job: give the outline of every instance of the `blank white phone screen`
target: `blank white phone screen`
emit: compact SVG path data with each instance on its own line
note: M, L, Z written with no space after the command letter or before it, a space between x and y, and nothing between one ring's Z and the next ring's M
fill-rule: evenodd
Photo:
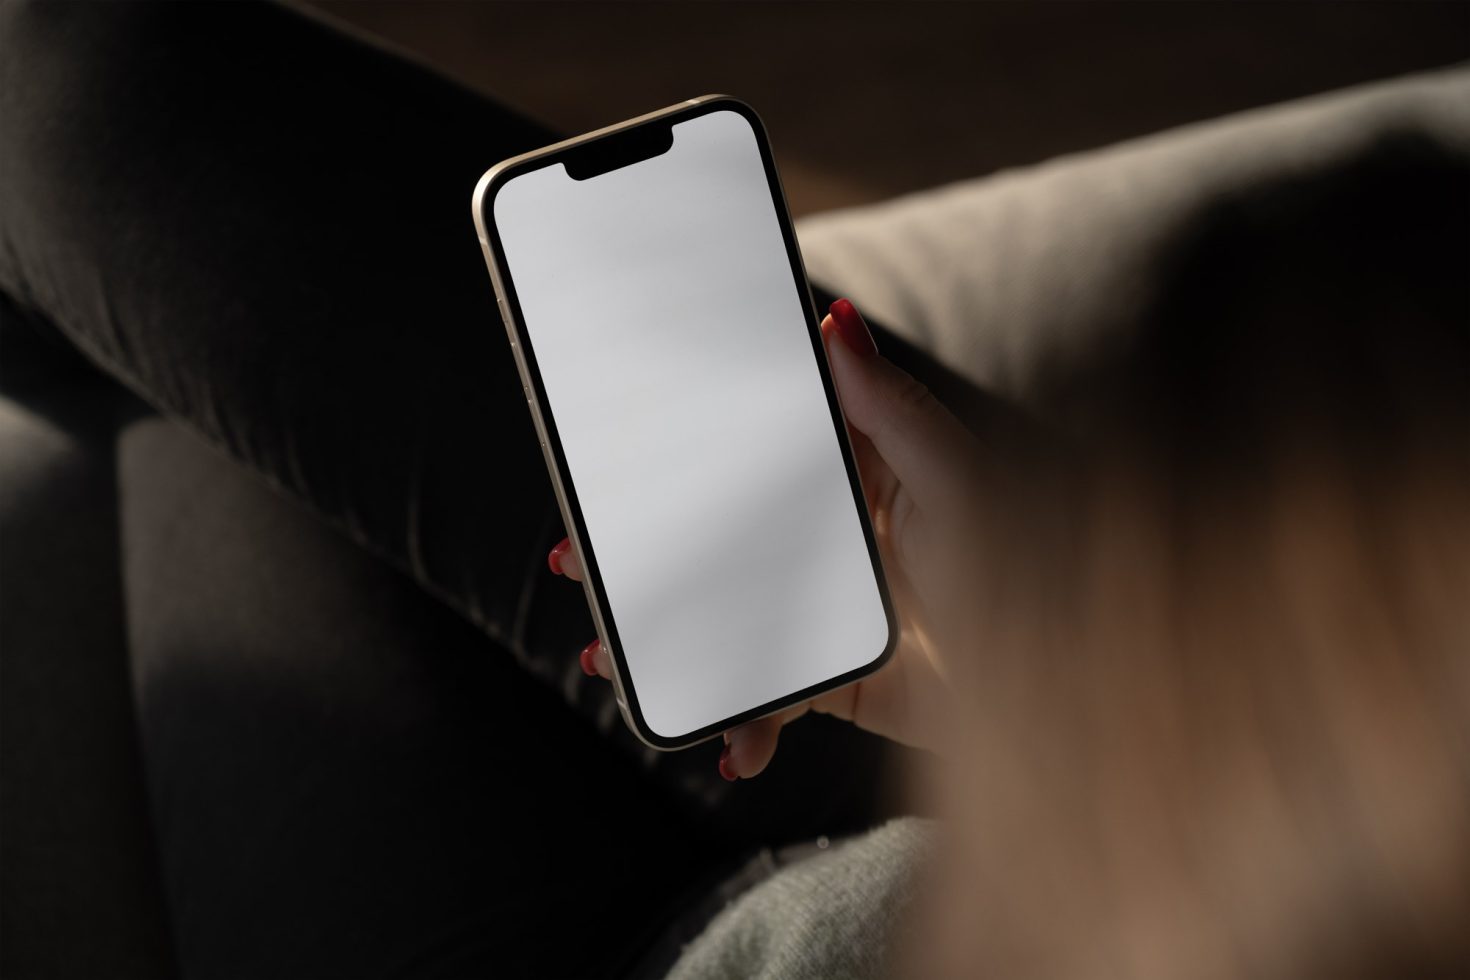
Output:
M632 687L646 725L658 736L677 738L873 662L888 643L888 624L813 349L752 124L737 111L719 110L674 124L672 148L658 156L578 181L559 162L509 179L493 198L493 214L527 334L582 513Z

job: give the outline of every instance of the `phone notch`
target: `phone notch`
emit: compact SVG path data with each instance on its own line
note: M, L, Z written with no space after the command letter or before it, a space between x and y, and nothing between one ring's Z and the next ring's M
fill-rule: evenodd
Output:
M673 146L673 125L670 121L612 133L589 142L567 154L563 160L567 174L574 180L581 181L648 160L668 152Z

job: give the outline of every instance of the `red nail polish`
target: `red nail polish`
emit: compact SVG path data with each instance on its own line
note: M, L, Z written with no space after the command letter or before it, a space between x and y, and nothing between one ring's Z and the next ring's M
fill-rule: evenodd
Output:
M561 558L570 549L570 543L569 538L563 538L550 552L548 556L548 563L550 570L554 573L559 575L563 574L563 569L561 563Z
M600 646L600 641L595 640L583 649L579 655L579 663L585 674L589 676L597 676L598 672L593 659Z
M876 355L877 349L867 325L853 304L844 297L835 301L829 309L839 336L854 353L864 358Z
M734 781L738 779L738 775L734 772L731 766L731 748L727 744L722 751L719 760L718 766L720 774L726 781Z

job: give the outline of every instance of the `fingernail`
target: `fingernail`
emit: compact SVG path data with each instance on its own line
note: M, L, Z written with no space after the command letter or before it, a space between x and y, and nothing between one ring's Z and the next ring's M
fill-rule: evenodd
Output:
M722 751L719 760L718 766L720 774L726 781L736 781L739 777L733 770L731 762L731 748L727 744Z
M841 297L831 305L829 310L837 329L837 333L850 350L862 358L871 357L878 352L867 325L851 301Z
M548 556L548 564L552 572L559 575L563 574L563 569L561 563L562 556L567 552L570 547L570 543L569 538L563 538L550 552Z
M600 640L595 640L583 649L579 655L579 663L585 674L589 676L597 676L598 674L594 661L594 657L599 648L600 644Z

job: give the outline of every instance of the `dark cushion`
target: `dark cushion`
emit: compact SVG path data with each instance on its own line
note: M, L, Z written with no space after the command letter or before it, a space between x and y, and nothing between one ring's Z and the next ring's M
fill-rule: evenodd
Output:
M50 347L16 323L14 310L0 308L0 390L0 543L0 782L3 786L0 853L0 975L8 977L105 977L165 980L174 973L129 687L119 559L114 440L117 427L137 413L137 405L109 380L88 369L73 352Z

